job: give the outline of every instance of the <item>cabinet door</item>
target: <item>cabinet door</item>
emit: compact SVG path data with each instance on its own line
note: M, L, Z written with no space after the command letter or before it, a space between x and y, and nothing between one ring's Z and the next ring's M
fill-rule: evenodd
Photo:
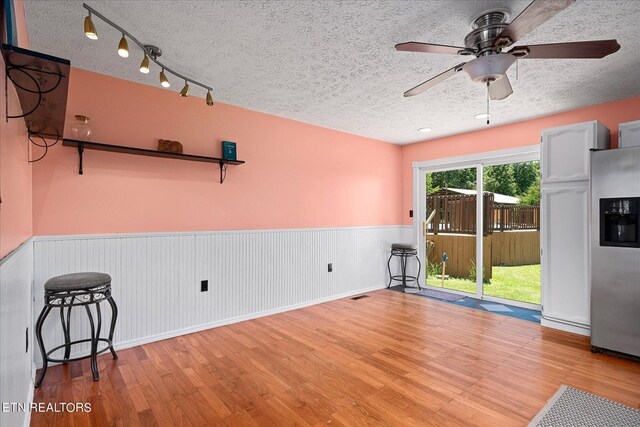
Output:
M575 181L589 181L590 156L588 151L592 148L600 148L598 138L601 133L598 129L604 127L593 121L572 125L542 130L542 144L541 181L543 185L549 183Z
M583 325L589 325L590 296L588 255L589 251L588 227L589 221L589 187L584 186L560 187L542 190L542 227L542 285L543 317Z
M636 146L640 146L640 120L636 121L619 124L619 139L618 146L621 148Z

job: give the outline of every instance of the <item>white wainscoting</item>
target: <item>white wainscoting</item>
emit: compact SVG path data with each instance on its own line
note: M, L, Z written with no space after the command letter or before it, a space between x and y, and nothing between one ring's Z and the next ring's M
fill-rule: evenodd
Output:
M13 252L0 261L0 403L30 403L33 397L32 352L33 347L32 332L32 292L33 270L33 247L31 238ZM30 418L30 412L4 412L0 411L0 426L13 426L28 425ZM26 339L30 341L26 351ZM26 328L29 328L29 335L26 334Z
M37 237L34 243L34 317L38 316L43 304L43 285L48 278L65 273L84 271L108 272L112 277L113 294L119 310L114 339L117 348L122 348L318 303L386 286L388 281L387 264L391 243L402 240L408 234L403 225L374 227L206 232L157 234ZM51 311L43 329L43 337L48 348L61 344L63 340L58 311ZM76 309L72 314L71 339L89 337L89 325L85 311ZM102 304L103 320L103 337L110 320L110 311L107 304ZM200 280L208 280L209 292L200 292ZM77 346L72 353L86 351L87 347ZM42 360L37 350L35 356L38 368ZM333 272L327 272L327 263L333 263Z

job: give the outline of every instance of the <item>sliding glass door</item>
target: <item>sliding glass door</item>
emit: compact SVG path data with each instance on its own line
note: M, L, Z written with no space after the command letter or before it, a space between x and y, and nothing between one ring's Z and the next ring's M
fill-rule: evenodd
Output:
M427 166L415 168L416 206L419 214L416 229L419 234L421 258L426 266L423 281L428 288L474 296L490 300L503 301L525 306L540 305L540 263L539 152L532 148L529 153L463 161L426 162Z

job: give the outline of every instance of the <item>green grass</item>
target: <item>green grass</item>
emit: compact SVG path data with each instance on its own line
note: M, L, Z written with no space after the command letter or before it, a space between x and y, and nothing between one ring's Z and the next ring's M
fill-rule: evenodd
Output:
M540 265L531 265L508 267L493 266L492 271L492 278L490 283L484 283L484 294L518 301L540 304L540 289L541 285L540 270ZM476 290L476 283L470 280L459 278L449 278L444 281L445 288L467 292L475 294ZM434 286L441 286L441 280L433 277L428 277L428 284Z

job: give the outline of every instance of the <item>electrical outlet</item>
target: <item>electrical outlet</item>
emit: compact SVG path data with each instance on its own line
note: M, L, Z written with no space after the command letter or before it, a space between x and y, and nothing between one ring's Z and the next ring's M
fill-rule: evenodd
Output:
M208 280L202 280L201 283L201 292L207 292L208 290Z
M413 210L410 210L409 213L409 217L413 218Z
M334 264L330 263L328 265L328 272L332 272L333 270L333 265Z

